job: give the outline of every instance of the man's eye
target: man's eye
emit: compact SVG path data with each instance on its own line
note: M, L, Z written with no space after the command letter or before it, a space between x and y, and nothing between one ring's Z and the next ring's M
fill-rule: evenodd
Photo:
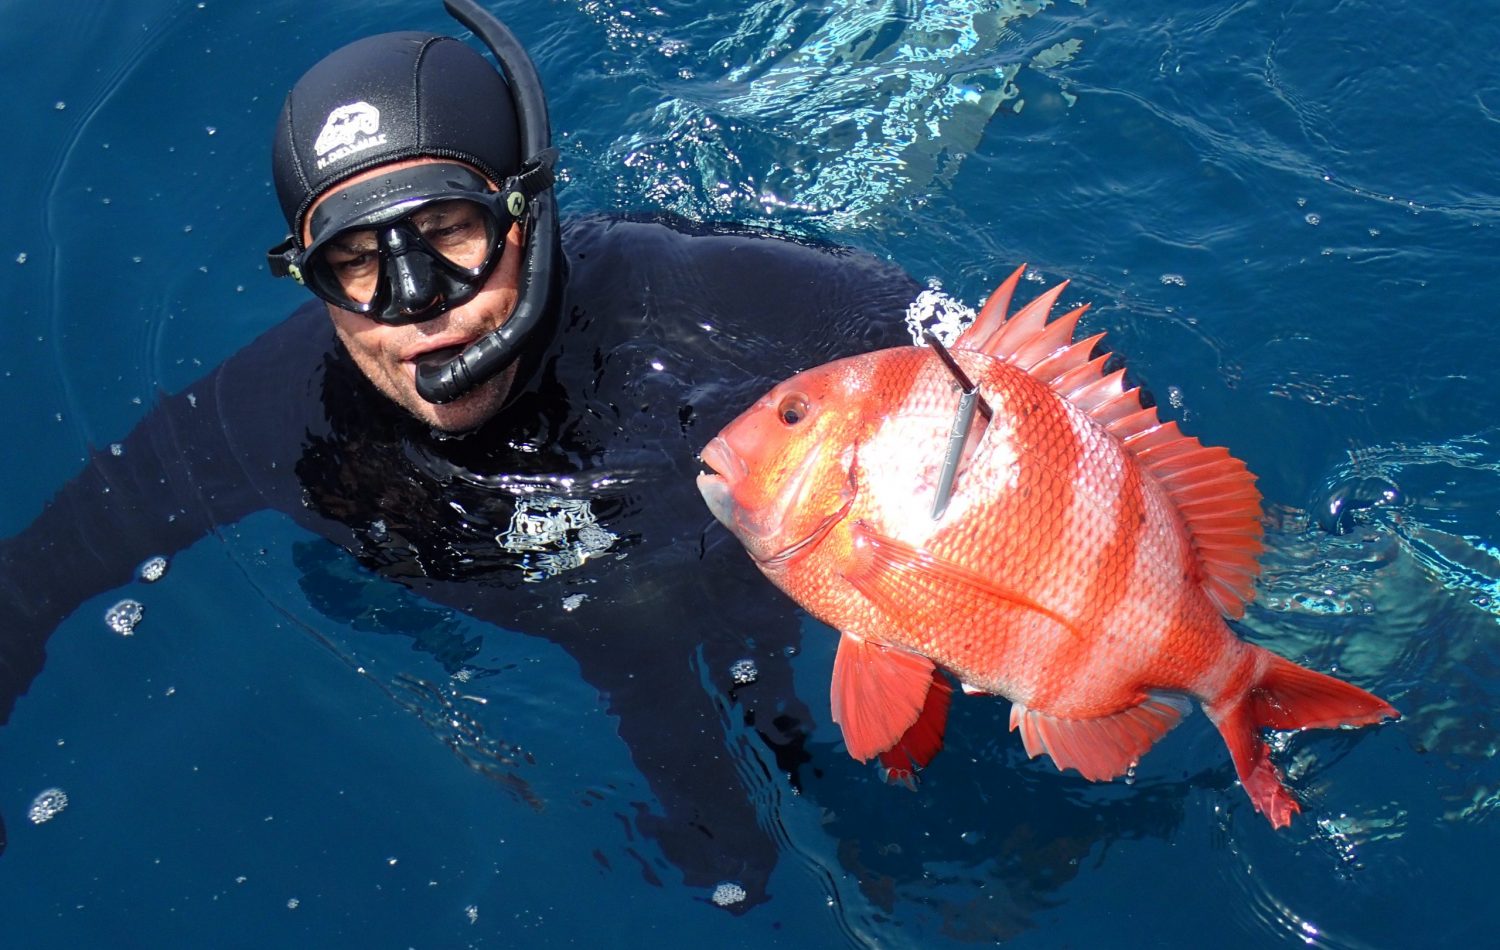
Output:
M350 257L334 261L333 268L338 274L358 274L368 269L373 265L376 255L372 252L366 252Z
M433 243L449 243L466 240L474 233L476 226L475 220L469 216L455 220L448 219L426 228L422 229L423 237Z

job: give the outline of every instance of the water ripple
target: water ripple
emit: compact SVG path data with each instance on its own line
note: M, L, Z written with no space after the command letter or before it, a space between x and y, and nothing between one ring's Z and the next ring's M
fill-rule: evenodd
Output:
M877 227L887 212L907 201L921 202L934 185L950 180L999 109L1023 107L1017 76L1026 64L1045 71L1070 62L1084 43L1076 37L1029 50L1015 27L1038 12L1042 5L1014 0L946 0L917 4L844 0L814 7L769 0L754 4L728 35L691 37L692 25L675 26L664 13L648 24L625 4L593 0L583 7L604 28L615 50L633 57L633 68L654 76L662 94L638 128L607 147L599 160L616 169L621 200L650 202L693 218L732 217L796 227L806 219L823 231ZM776 159L757 163L750 155L775 155Z

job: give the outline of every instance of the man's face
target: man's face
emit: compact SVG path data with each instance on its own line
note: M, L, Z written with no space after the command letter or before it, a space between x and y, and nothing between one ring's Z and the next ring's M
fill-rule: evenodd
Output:
M478 426L500 410L515 379L515 364L452 403L436 404L425 401L416 390L416 362L422 355L443 349L451 355L496 329L509 318L517 303L521 247L521 226L514 223L506 236L503 255L477 296L426 321L394 327L330 304L326 305L337 334L359 368L381 392L422 421L442 431L461 432ZM321 197L314 207L338 193L342 188L399 168L437 161L426 157L382 165L355 176Z

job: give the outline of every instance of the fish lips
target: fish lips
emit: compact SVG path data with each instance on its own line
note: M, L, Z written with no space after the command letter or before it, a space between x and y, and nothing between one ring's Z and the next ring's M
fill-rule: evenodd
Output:
M710 511L717 520L733 533L740 536L742 532L736 522L733 486L748 475L748 469L744 462L721 437L717 437L700 453L700 460L709 470L697 476L696 483L699 491Z

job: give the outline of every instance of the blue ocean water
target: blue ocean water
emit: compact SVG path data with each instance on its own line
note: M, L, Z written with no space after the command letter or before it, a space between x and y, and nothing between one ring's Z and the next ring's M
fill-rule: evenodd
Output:
M753 733L726 715L724 755L740 757L761 826L782 848L767 902L737 914L683 881L620 816L652 800L601 700L560 648L386 591L360 616L328 608L344 583L376 584L330 547L269 514L227 527L173 558L161 582L102 593L51 637L46 668L0 733L0 805L10 836L0 867L0 942L7 946L964 946L1246 946L1413 947L1487 944L1500 781L1494 746L1500 683L1500 469L1493 379L1500 138L1499 22L1488 4L882 0L628 3L618 0L491 3L535 55L564 157L563 212L663 210L835 240L877 254L972 304L1023 260L1038 291L1058 278L1171 413L1207 442L1228 445L1259 475L1268 510L1266 573L1242 632L1285 655L1351 679L1396 703L1406 718L1373 730L1281 737L1278 756L1306 810L1280 833L1252 812L1207 718L1195 715L1143 760L1131 780L1096 786L1024 757L1000 701L957 701L946 747L913 795L846 757L825 705L834 637L811 620L794 666L799 694L816 715L811 769L797 790L776 775ZM372 31L455 28L437 3L148 0L122 4L17 0L0 9L7 148L0 275L5 476L0 535L21 530L94 448L118 443L161 392L178 392L300 303L297 289L267 279L261 252L283 232L268 177L268 135L283 95L302 70L333 48ZM416 623L484 638L485 682L457 683L400 634ZM127 595L146 605L135 637L109 632L104 610ZM26 820L35 797L57 787L68 806L44 824Z

